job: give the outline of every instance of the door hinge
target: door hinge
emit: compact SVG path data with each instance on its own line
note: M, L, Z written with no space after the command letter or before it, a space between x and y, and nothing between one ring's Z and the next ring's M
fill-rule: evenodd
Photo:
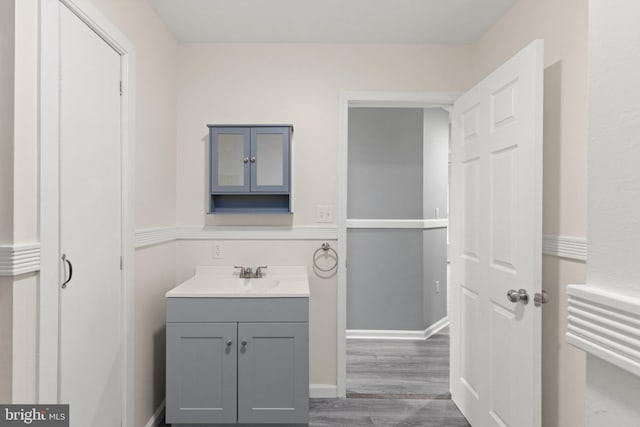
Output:
M124 257L120 256L120 270L123 270L123 258Z
M119 84L120 96L124 95L123 94L123 84L121 80Z

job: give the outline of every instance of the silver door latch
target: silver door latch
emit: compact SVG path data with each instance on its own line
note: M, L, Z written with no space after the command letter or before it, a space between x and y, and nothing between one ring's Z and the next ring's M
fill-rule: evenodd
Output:
M547 303L549 299L548 300L548 295L546 291L543 290L539 293L535 293L534 298L534 300L535 306L539 307L540 306Z

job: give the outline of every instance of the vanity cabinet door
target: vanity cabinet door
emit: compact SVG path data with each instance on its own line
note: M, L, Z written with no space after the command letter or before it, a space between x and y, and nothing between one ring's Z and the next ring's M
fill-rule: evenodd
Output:
M251 135L250 128L242 127L222 127L210 129L210 149L211 169L210 180L211 192L222 193L241 193L250 191L251 186L250 169L250 162L253 157L250 152L251 148L250 139Z
M308 423L308 396L309 384L308 361L308 323L238 323L239 352L238 357L238 423Z
M251 175L251 192L269 192L273 193L282 192L289 192L290 164L290 138L291 128L287 127L253 127L251 130L251 155L250 159Z
M235 423L237 414L237 323L167 323L166 340L167 351L166 370L166 423Z

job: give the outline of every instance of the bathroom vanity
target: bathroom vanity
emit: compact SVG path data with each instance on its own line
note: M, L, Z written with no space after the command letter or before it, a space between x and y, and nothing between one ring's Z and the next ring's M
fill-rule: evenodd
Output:
M197 267L196 275L167 293L166 366L166 423L176 427L194 425L246 425L272 423L291 425L307 425L309 380L308 311L309 288L306 267L269 267L262 278L240 278L233 267Z

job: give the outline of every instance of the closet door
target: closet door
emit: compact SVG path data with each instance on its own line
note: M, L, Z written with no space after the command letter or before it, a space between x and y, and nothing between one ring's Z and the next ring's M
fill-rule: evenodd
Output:
M121 56L64 5L60 9L60 215L60 253L65 255L63 282L69 280L60 291L60 402L70 404L73 426L111 427L120 425L122 418L122 364L121 249L122 209L121 198L121 98L120 94Z

